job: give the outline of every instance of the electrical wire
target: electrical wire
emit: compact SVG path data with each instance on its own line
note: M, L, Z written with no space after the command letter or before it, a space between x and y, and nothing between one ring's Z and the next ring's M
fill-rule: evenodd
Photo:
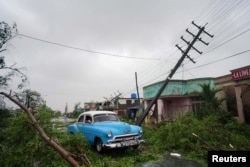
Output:
M187 69L190 70L191 70L203 67L209 65L222 61L236 56L247 53L248 52L250 52L250 50L246 50L232 55L230 56L229 56L219 59L206 63L202 65Z
M71 46L59 43L53 42L30 36L18 33L19 34L15 34L17 35L28 38L42 42L55 45L62 47L63 47L76 50L92 53L97 54L101 54L103 55L116 57L123 58L135 59L146 60L159 60L161 59L153 58L149 58L137 57L125 56L113 54L101 52L96 51L92 50L89 50L81 48Z

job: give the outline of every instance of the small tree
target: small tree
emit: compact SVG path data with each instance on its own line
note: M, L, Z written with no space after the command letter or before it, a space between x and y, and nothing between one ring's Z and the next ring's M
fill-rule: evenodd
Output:
M17 68L16 69L15 64L11 65L7 65L5 61L4 56L0 55L0 88L3 87L8 86L8 82L15 76L19 76L21 78L21 82L18 86L18 88L22 88L27 80L27 79L26 75L22 72L23 68ZM5 50L6 52L9 41L16 36L17 32L17 25L15 24L13 24L11 28L8 24L4 22L0 22L0 54L2 54Z
M200 93L201 97L205 102L206 108L210 109L211 110L215 110L219 109L221 105L224 100L225 99L218 99L216 96L216 94L220 91L219 89L211 88L210 84L209 83L207 84L200 84L201 88L202 88L202 92Z
M29 89L26 89L24 90L20 93L15 93L14 95L16 98L17 99L28 108L31 107L33 108L38 106L42 106L44 102L42 98L40 93L36 91L33 91Z
M202 89L201 93L198 95L200 95L202 100L204 100L205 104L198 112L196 115L200 119L207 115L209 115L213 113L216 113L216 111L221 111L221 105L224 100L225 99L218 99L216 96L216 94L220 91L219 89L211 88L210 84L209 83L207 84L200 84L200 85Z
M79 102L75 104L74 109L72 115L72 117L78 117L80 113L84 112L82 111L84 110L80 107L81 103Z

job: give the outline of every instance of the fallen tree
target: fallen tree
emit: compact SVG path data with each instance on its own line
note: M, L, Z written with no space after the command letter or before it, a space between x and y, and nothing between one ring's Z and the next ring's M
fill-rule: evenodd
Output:
M44 141L56 151L61 155L63 159L67 161L72 167L80 167L80 166L76 160L71 156L72 154L68 152L61 146L57 143L50 137L48 136L40 126L35 118L32 113L30 109L29 109L21 103L11 96L11 95L4 92L0 92L0 94L4 95L6 97L21 108L23 110L24 110L27 115L33 126L38 132ZM88 159L86 155L81 155L81 157L80 158L83 163L85 167L91 167L90 161Z

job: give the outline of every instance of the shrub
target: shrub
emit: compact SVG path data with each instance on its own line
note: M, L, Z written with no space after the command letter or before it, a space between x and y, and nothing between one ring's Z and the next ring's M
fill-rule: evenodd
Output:
M174 123L170 125L163 123L158 124L150 128L145 128L145 139L147 143L146 147L153 153L163 153L167 151L170 152L178 152L191 159L199 160L202 164L206 164L207 158L207 152L210 150L250 150L250 129L249 125L244 124L240 124L229 116L224 112L217 112L217 114L211 114L200 119L196 117L191 113L185 114L187 115L181 117L179 116Z

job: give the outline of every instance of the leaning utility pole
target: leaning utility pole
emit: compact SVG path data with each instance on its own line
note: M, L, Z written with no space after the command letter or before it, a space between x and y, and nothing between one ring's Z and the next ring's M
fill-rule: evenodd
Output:
M187 49L184 52L177 44L176 47L181 50L183 54L181 58L179 60L166 79L157 93L153 99L147 107L145 111L142 116L138 119L137 125L141 126L142 123L148 114L153 105L156 104L157 100L160 96L163 91L167 85L169 81L173 76L185 58L186 57L190 59L193 63L195 63L193 59L192 60L190 56L188 56L188 52L189 52L191 48L195 50L199 53L202 54L202 52L200 52L195 48L193 46L196 41L197 40L198 40L207 45L209 44L207 43L206 43L200 38L199 37L203 31L205 33L212 38L214 36L212 35L211 35L205 31L205 26L202 27L198 26L193 22L191 23L196 26L199 30L199 31L196 36L191 33L191 32L187 30L189 29L185 30L194 37L193 41L191 43L187 41L182 37L180 38L185 41L188 45Z

